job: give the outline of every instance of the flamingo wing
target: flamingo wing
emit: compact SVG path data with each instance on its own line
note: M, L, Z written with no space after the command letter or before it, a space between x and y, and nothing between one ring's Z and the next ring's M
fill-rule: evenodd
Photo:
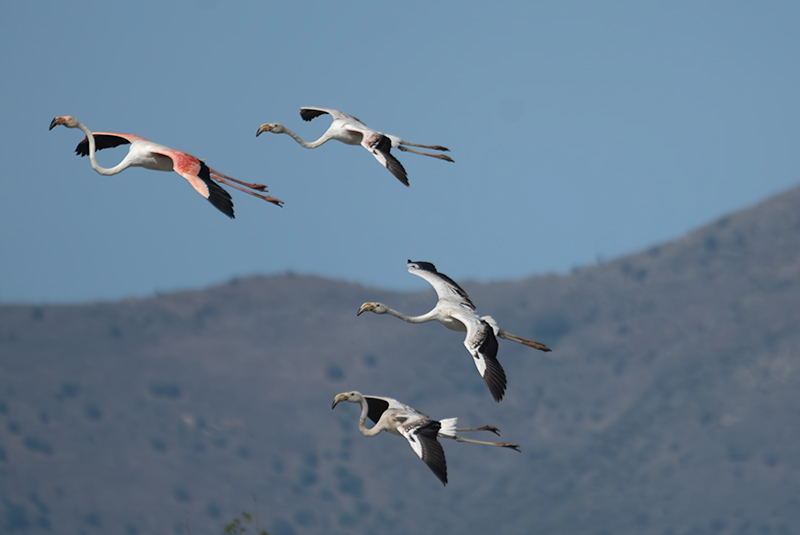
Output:
M354 117L337 110L319 107L301 107L300 112L301 118L305 121L309 121L324 114L330 114L334 120L339 119L354 121L363 125L361 121Z
M385 411L390 410L398 410L406 413L410 415L415 415L419 417L427 417L413 408L395 399L387 397L373 396L362 395L367 402L368 406L368 417L376 424Z
M453 298L466 305L474 311L477 310L465 291L454 281L446 275L438 272L432 263L423 261L415 262L408 260L408 271L424 279L432 285L436 292L439 299L449 298Z
M462 313L454 310L450 314L465 326L467 331L464 341L464 345L473 357L476 366L480 374L484 379L494 399L498 402L502 400L507 384L505 372L497 359L498 345L497 339L491 325L479 318L473 313L465 309Z
M397 429L408 441L413 450L440 480L443 484L447 485L447 474L446 461L443 449L437 438L438 433L441 427L440 421L425 419L418 419L409 421L397 427Z
M193 188L224 214L233 219L234 213L232 200L228 192L216 183L211 177L210 168L202 161L186 153L170 149L155 150L151 148L151 152L171 159L173 163L173 170L189 181Z
M404 185L409 186L406 172L403 166L395 157L390 154L391 144L391 140L383 134L377 132L371 131L371 135L362 135L361 145L365 148ZM355 129L350 131L356 131Z
M96 150L116 147L125 144L129 144L137 140L147 141L139 136L125 134L101 132L94 132L93 136L95 140ZM75 150L76 154L83 157L89 155L89 147L88 138L86 136L77 146Z
M368 409L368 416L370 420L377 424L381 417L387 409L389 409L391 405L390 401L394 401L387 398L368 396L362 396L367 401Z

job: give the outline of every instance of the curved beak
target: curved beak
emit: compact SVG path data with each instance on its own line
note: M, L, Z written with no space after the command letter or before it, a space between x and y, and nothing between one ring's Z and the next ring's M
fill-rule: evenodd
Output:
M59 124L63 124L59 121L60 117L55 117L51 122L49 128L49 130L51 130L56 126Z
M336 395L333 401L332 406L331 408L334 409L337 404L342 401L346 400L346 396L343 394L339 394L337 395Z
M366 311L370 311L374 310L374 303L368 302L362 304L357 313L357 316L360 316L361 313Z
M270 123L265 123L267 124L262 124L259 128L256 134L257 138L261 133L269 131L271 131L273 125Z

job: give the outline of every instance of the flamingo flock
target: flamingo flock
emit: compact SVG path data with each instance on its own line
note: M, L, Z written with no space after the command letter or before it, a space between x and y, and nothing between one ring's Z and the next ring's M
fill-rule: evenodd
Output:
M93 132L72 116L56 116L50 124L50 131L57 126L81 130L85 136L74 149L78 156L89 156L92 169L104 176L115 175L130 167L142 167L149 170L175 172L187 180L192 187L218 210L231 219L235 218L232 198L220 183L281 207L285 202L267 194L267 185L245 182L220 173L195 156L150 141L135 135L104 132ZM507 383L506 375L497 358L499 338L513 341L544 352L551 351L546 345L503 331L491 316L478 316L476 307L461 287L429 262L408 260L408 271L430 282L439 298L432 310L419 316L408 316L377 302L364 302L356 313L387 314L413 324L437 321L449 329L466 333L463 343L495 401L500 402L506 393ZM491 426L456 428L457 418L433 419L411 407L389 397L364 395L356 390L335 395L332 408L345 401L362 407L357 429L365 436L372 437L384 431L405 438L415 453L445 486L448 482L446 460L439 438L519 450L519 444L481 441L463 437L459 433L474 431L489 431L498 435L500 430ZM314 149L332 139L353 146L362 145L384 167L404 185L409 186L407 171L391 152L392 149L423 155L449 162L454 160L441 152L449 152L444 146L418 144L372 129L351 115L333 109L318 107L300 107L300 116L306 122L323 115L332 117L331 125L317 141L306 142L290 129L278 123L264 123L257 129L256 136L266 132L288 135L304 148ZM117 147L128 144L128 152L119 164L110 168L102 168L96 161L96 151ZM409 147L424 148L438 153L423 152ZM369 429L366 425L367 418L374 423Z

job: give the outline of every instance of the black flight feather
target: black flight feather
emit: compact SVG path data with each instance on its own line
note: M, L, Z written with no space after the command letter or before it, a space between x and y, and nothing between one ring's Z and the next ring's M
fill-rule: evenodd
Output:
M443 449L437 438L438 433L441 427L440 422L433 420L425 425L417 429L416 433L422 443L422 447L423 454L422 459L441 482L445 485L448 483L446 461Z
M232 199L228 192L216 183L210 176L210 172L208 167L203 161L199 160L200 166L200 170L198 174L199 178L205 183L209 191L208 201L215 207L230 218L235 219Z
M483 377L495 401L500 402L503 398L507 383L505 372L496 357L499 348L498 343L491 326L483 320L482 337L478 351L483 358L486 365Z
M389 403L385 400L373 397L365 396L363 398L367 401L368 407L368 418L376 424L380 418L383 414L389 407Z
M112 148L121 145L131 143L123 137L112 135L93 135L97 151L108 148ZM77 146L75 150L76 154L83 157L89 155L89 147L88 138L85 137Z
M381 134L380 134L370 144L372 151L376 153L382 153L386 159L386 167L393 175L405 185L409 187L409 182L407 178L407 174L401 163L390 153L391 147L391 140L387 137Z

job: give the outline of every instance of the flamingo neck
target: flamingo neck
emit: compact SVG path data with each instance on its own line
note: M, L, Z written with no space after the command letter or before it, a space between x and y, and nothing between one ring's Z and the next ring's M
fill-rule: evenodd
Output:
M307 142L303 140L294 132L285 127L283 133L289 135L299 144L305 148L309 149L313 149L319 147L330 139L324 135L317 140L312 142Z
M386 313L409 323L416 324L429 322L433 320L433 311L427 313L420 316L408 316L401 313L397 311L387 307L387 311Z
M361 396L360 402L362 411L360 416L359 423L359 429L361 433L365 436L370 437L377 435L381 431L376 424L370 429L367 428L365 424L367 418L368 410L368 404L366 400Z
M96 159L96 146L95 139L92 132L86 127L82 123L78 122L78 128L82 130L86 134L89 145L89 154L92 167L96 172L102 175L109 176L117 174L126 168L127 166L124 161L112 168L104 168L99 165Z

